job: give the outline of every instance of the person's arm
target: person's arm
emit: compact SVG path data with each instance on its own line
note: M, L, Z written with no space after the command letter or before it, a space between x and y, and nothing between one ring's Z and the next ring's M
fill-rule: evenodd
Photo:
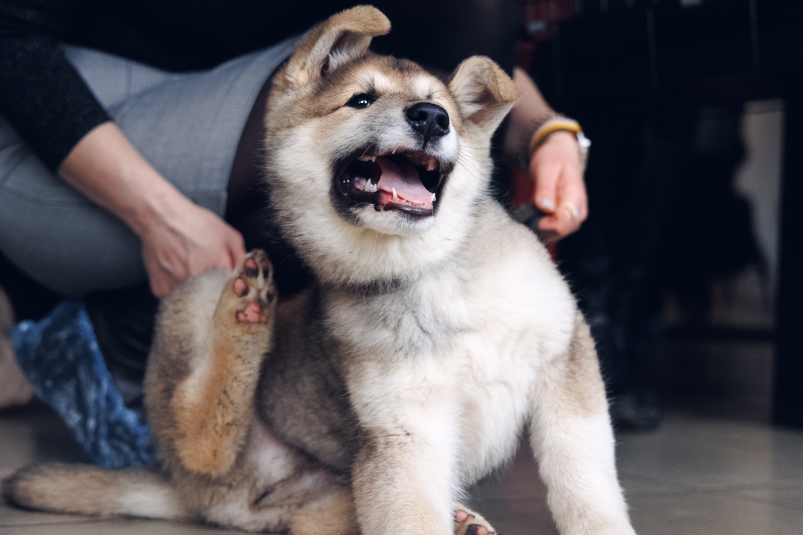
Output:
M106 208L126 222L142 240L144 260L152 289L157 296L166 296L183 278L210 268L232 268L244 251L242 237L213 213L197 206L183 196L148 164L111 121L109 116L80 75L64 56L59 42L77 0L1 0L0 8L0 111L47 166L92 200Z
M0 8L0 112L45 164L54 171L81 138L98 125L109 120L109 116L75 68L65 57L60 42L78 0L1 0Z
M212 212L196 205L181 194L154 169L129 142L113 122L105 122L83 137L59 167L58 172L66 181L93 201L120 217L142 239L143 255L152 290L156 296L163 297L187 276L216 268L232 269L245 251L242 236Z
M535 184L533 201L538 208L547 214L539 221L539 229L548 236L558 239L576 231L589 214L578 140L575 134L559 130L548 135L529 160L529 172ZM558 116L545 101L532 80L523 70L515 68L513 79L522 94L511 111L509 123L504 139L504 153L509 161L518 163L522 145L527 143L534 132L532 126ZM578 213L572 213L575 206Z

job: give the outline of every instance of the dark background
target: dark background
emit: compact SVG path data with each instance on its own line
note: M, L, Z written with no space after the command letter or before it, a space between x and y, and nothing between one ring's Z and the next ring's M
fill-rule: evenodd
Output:
M649 427L657 423L664 407L803 428L803 345L798 337L803 293L800 282L801 166L798 151L803 109L803 2L776 0L526 0L520 64L527 67L550 103L563 113L579 120L593 143L586 177L590 199L590 219L577 234L561 242L557 250L563 272L572 282L597 339L615 418L624 426Z

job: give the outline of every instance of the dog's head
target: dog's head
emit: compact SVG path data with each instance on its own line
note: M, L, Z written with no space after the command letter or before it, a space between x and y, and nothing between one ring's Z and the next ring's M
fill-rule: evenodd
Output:
M511 79L490 58L470 57L457 68L447 85L411 61L371 54L368 49L372 37L389 32L390 21L374 7L361 6L337 14L311 31L275 78L267 111L267 173L278 222L319 276L334 282L359 283L409 277L447 257L465 238L473 222L472 213L476 201L486 193L491 172L490 138L519 94Z

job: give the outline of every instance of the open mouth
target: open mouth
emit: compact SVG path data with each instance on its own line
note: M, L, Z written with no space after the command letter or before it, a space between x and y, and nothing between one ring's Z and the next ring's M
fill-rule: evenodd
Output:
M338 167L339 171L335 178L338 189L344 196L355 202L373 204L377 211L396 210L415 216L425 217L432 216L447 174L436 157L420 151L404 151L376 156L361 151L361 155L348 158Z

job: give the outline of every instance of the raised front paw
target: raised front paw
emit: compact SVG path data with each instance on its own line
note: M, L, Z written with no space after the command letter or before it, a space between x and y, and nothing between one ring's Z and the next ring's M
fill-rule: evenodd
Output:
M454 509L454 535L496 535L494 528L479 514L460 504L455 504Z
M272 265L263 250L255 250L246 255L236 270L233 278L224 290L220 305L227 310L223 313L232 314L236 324L266 324L271 316L276 305L277 289L273 279Z

